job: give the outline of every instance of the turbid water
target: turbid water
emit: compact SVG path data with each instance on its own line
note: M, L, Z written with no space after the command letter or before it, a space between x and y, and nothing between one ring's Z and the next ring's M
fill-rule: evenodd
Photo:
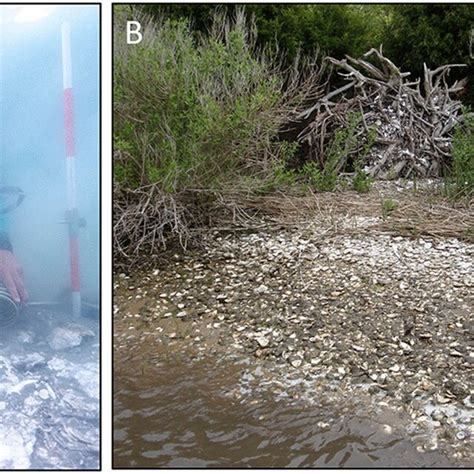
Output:
M276 391L260 367L253 371L248 364L214 360L163 362L144 368L143 359L138 352L127 361L119 364L116 369L114 421L114 467L324 467L428 467L453 466L452 462L438 452L418 452L414 441L406 436L404 422L401 415L382 407L377 411L369 411L360 399L336 405L330 396L303 397L299 388L295 391L289 390L291 383L281 384Z
M23 311L17 321L9 327L2 329L0 335L0 469L92 469L99 467L99 380L97 319L82 318L73 321L67 313L54 309L34 307Z
M276 230L271 226L255 232L208 232L197 249L148 257L142 268L131 274L118 274L115 282L114 315L115 436L114 459L115 467L443 467L472 466L473 403L472 380L472 275L474 250L472 243L453 238L407 237L392 229L389 234L376 228L384 223L379 208L381 196L394 197L416 209L424 199L384 183L381 194L362 198L344 193L315 196L311 203L317 211L301 212L299 227ZM306 208L304 202L291 199L282 208L282 220L286 221L289 209ZM399 215L402 228L418 229L418 213L416 219ZM358 202L350 209L338 203Z

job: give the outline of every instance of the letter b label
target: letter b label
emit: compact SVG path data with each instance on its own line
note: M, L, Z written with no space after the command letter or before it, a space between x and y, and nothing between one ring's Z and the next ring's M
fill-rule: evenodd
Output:
M127 21L127 44L137 44L141 42L142 40L142 33L140 32L141 26L139 22L137 21Z

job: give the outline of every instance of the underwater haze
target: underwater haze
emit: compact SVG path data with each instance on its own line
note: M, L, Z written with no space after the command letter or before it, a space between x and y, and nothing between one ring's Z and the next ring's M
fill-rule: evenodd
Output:
M100 465L100 410L99 357L100 353L99 292L99 169L100 11L97 5L30 5L0 5L0 187L9 186L21 188L26 197L18 207L0 216L0 230L8 233L16 259L22 264L29 301L7 326L0 316L0 469L98 469ZM69 227L65 220L68 207L62 55L62 26L66 21L70 26L74 106L75 166L78 211L87 224L79 230L79 251L80 279L84 303L81 314L73 315L71 303L71 276L69 248ZM16 199L0 193L0 209Z
M1 68L1 106L0 155L3 180L3 185L19 186L27 195L21 206L10 213L7 218L12 244L25 272L25 281L31 300L53 300L69 286L69 254L67 226L63 224L67 202L61 38L61 25L65 20L71 24L72 74L74 101L77 195L79 212L88 224L80 230L80 253L81 283L87 298L98 300L99 238L98 205L99 199L99 38L98 6L78 6L55 7L13 6L0 7L2 19L0 46Z

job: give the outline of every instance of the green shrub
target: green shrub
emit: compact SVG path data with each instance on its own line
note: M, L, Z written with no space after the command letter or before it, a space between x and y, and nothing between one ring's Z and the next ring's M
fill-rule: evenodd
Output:
M299 52L308 53L318 49L332 56L342 57L346 54L358 56L374 46L380 44L380 35L385 22L385 5L370 5L280 4L247 4L245 10L248 15L254 17L257 28L257 40L260 45L277 45L281 50L285 51L288 59L295 57ZM204 35L208 31L214 12L218 9L231 16L242 5L236 4L148 4L143 6L144 10L151 15L176 19L186 18L191 20L194 31Z
M297 183L298 179L298 175L296 171L288 168L288 164L293 157L298 147L297 142L290 142L282 140L273 144L277 148L277 154L279 158L270 162L270 165L263 176L253 176L249 175L240 181L241 191L248 192L254 192L258 194L264 194L275 191L283 191L294 187Z
M354 171L355 171L352 182L353 187L357 192L361 193L365 193L369 192L373 183L374 179L364 171L362 163L363 165L369 152L374 144L377 137L377 127L378 126L374 125L369 128L369 132L365 143L362 148L362 150L354 160Z
M338 176L336 172L333 167L329 166L325 166L324 170L320 170L319 165L314 162L308 162L304 164L302 170L302 174L305 179L309 185L319 191L331 191L335 189L338 180Z
M126 188L154 184L169 194L188 189L217 189L229 183L235 183L237 176L251 175L265 179L276 174L281 179L289 178L278 170L288 151L276 138L281 125L286 122L289 113L310 91L287 90L288 74L283 71L277 58L256 50L252 25L247 24L243 12L237 13L233 22L217 14L210 35L196 39L186 21L167 20L159 24L142 18L143 41L136 45L127 45L122 28L125 22L118 20L115 32L115 64L114 75L115 181ZM300 72L292 71L297 76Z
M463 122L458 125L455 130L452 142L452 164L450 172L446 180L446 189L448 194L453 197L464 196L472 196L474 189L474 114L470 113L469 110L465 110L463 116Z
M398 202L394 200L391 198L386 198L384 199L383 199L381 204L382 210L382 216L383 220L386 220L398 207Z
M353 187L357 192L362 193L366 193L370 191L373 182L373 178L364 171L360 169L355 172L352 182Z
M474 65L472 51L470 47L470 39L474 23L474 5L466 3L424 4L385 5L387 13L390 18L385 27L381 36L385 54L404 71L411 71L411 78L423 77L423 63L432 69L444 64L466 64L468 68L454 68L450 75L450 81L458 80L464 77L472 77ZM469 81L464 91L463 100L466 104L474 104L474 90L473 81Z
M432 69L442 64L468 64L468 69L461 68L453 70L451 80L473 75L472 45L470 41L474 18L474 6L468 3L454 4L326 4L246 4L246 13L255 17L258 45L272 46L277 42L279 49L285 51L287 59L293 59L301 50L305 55L316 49L328 55L342 59L346 53L356 58L373 47L383 44L386 55L404 71L411 71L413 79L423 75L423 62ZM230 15L242 6L235 4L146 4L141 7L153 16L177 19L189 18L196 35L206 34L216 8ZM472 105L474 100L474 88L471 80L467 87L463 100Z
M333 138L328 147L323 167L321 167L313 161L305 163L301 170L301 174L311 186L320 191L330 191L334 190L338 182L338 178L340 173L346 166L350 156L354 155L360 147L358 126L361 123L362 117L360 113L350 113L348 116L348 123L346 128L337 130ZM365 192L365 188L370 189L371 179L362 169L362 163L373 144L376 136L376 128L372 131L369 131L369 135L362 146L362 149L354 157L354 167L356 171L353 183L354 188Z
M297 145L280 140L279 134L283 124L287 125L294 114L298 113L321 85L318 66L303 61L291 68L285 68L280 57L255 48L255 26L247 22L242 11L238 9L233 21L216 14L208 35L195 35L185 20L154 20L131 11L124 5L114 8L114 247L116 254L125 259L165 246L170 242L178 242L183 247L200 232L190 232L211 224L223 202L221 198L234 193L263 193L295 184L295 172L287 169L287 163L294 154ZM139 44L127 45L124 28L130 16L142 24L143 39Z

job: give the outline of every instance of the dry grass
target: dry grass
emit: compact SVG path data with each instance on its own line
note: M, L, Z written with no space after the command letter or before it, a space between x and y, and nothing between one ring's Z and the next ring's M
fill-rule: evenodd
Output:
M394 182L378 182L369 193L360 194L352 190L318 193L308 192L303 195L292 195L279 192L263 196L244 194L241 190L225 193L218 193L207 190L194 190L187 195L179 196L179 201L169 196L165 196L155 187L141 191L142 195L116 195L114 199L115 213L114 233L116 254L115 259L116 269L129 270L157 259L168 260L170 253L189 248L199 248L202 242L202 236L212 231L233 232L252 232L307 228L313 237L317 235L321 240L343 235L386 234L396 236L413 237L456 238L474 244L474 226L473 199L450 201L442 193L431 188L418 191L397 188ZM383 212L386 199L395 204L389 212Z
M471 242L474 242L474 214L472 210L473 198L454 202L439 194L429 190L414 192L409 190L381 189L375 188L368 193L362 195L352 191L345 191L321 193L310 193L304 196L287 196L279 193L262 197L243 197L239 195L231 195L221 196L219 200L220 209L215 209L213 217L214 227L223 230L251 229L319 225L327 234L375 232L415 237L424 235L441 238L457 238ZM383 202L387 199L393 201L396 207L385 216L383 210Z

